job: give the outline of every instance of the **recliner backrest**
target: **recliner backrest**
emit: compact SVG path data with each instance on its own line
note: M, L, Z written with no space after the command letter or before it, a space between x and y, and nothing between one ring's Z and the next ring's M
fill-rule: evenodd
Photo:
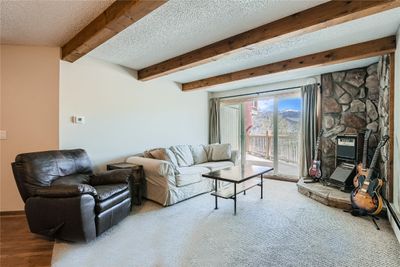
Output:
M73 150L61 150L49 151L26 153L17 155L15 161L12 165L15 179L21 196L24 201L35 192L36 189L45 186L50 186L53 181L61 177L76 174L92 174L92 164L85 150L81 149L75 149Z

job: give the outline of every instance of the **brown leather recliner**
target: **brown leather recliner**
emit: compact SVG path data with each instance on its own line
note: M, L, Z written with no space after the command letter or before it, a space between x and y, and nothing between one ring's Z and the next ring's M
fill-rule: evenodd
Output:
M94 175L91 162L86 152L81 149L69 150L49 151L19 154L12 166L18 189L25 204L25 211L31 232L68 241L86 242L92 240L111 227L119 222L130 213L131 199L129 188L129 182L130 170L114 170Z

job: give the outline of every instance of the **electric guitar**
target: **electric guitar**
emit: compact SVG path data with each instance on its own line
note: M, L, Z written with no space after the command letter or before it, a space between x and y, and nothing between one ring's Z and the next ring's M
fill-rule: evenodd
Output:
M375 165L377 163L380 150L385 144L389 138L386 134L379 143L375 151L370 167L367 172L367 176L358 176L358 186L352 191L351 196L351 201L354 208L360 209L371 215L376 215L380 213L383 206L383 202L381 194L380 196L380 191L383 185L383 180L378 178L372 180L371 178L373 174Z
M363 154L363 156L362 163L358 164L357 167L357 173L353 180L353 183L354 187L358 187L358 181L360 176L365 176L365 178L368 174L367 164L368 146L368 142L371 132L370 128L365 131L364 139Z
M309 169L309 174L315 181L319 180L322 176L321 166L321 162L322 161L318 160L318 154L320 143L320 139L323 133L323 129L322 128L317 139L315 150L314 157L311 167Z

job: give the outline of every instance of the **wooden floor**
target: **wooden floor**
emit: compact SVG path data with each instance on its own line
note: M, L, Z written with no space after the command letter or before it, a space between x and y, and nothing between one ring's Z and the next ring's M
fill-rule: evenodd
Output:
M23 266L50 266L51 264L52 251L54 242L30 233L26 218L24 215L14 215L12 216L0 216L0 229L1 227L0 246L1 253L0 260L0 267Z

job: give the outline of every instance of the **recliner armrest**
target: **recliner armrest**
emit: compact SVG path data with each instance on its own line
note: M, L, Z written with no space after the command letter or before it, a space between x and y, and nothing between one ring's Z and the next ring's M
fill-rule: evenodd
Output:
M28 221L31 232L73 242L87 242L96 238L95 211L95 200L93 196L88 194L83 194L78 196L58 197L43 197L39 196L33 197L29 197L26 202L25 207L26 216Z
M93 185L105 185L110 184L127 183L129 182L129 178L133 170L129 169L119 169L117 170L113 170L100 173L96 174L90 176L90 184Z
M35 192L35 196L37 196L51 198L73 197L78 196L85 194L89 194L93 196L97 195L96 189L90 185L86 184L78 184L74 185L57 185L46 187L41 188L36 190Z

